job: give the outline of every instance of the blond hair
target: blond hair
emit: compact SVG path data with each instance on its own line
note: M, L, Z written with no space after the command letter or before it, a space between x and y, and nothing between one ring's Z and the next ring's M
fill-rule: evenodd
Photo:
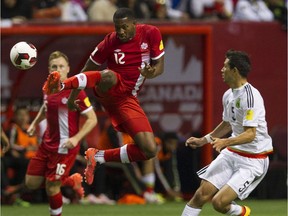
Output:
M50 65L50 62L55 59L62 57L65 59L68 64L69 64L69 60L67 56L68 55L66 55L60 51L55 51L51 53L48 60L48 64Z

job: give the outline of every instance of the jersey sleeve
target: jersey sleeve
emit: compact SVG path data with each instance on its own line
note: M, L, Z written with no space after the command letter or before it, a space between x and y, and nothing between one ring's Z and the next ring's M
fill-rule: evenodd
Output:
M164 46L161 33L159 29L158 28L153 26L150 30L150 36L151 50L151 58L152 60L156 60L160 58L165 53Z
M244 111L243 126L250 127L257 127L259 123L260 116L263 116L263 113L261 112L265 112L265 109L263 108L264 104L263 99L260 94L253 92L254 93L248 96L243 110Z
M89 111L90 110L94 109L93 108L89 99L85 92L86 91L81 90L83 91L80 91L80 92L77 99L79 100L79 103L78 104L80 109L80 113L83 114Z
M94 63L98 65L102 65L107 60L109 51L109 44L111 33L105 37L104 40L99 43L91 54L90 57L90 61L91 59Z

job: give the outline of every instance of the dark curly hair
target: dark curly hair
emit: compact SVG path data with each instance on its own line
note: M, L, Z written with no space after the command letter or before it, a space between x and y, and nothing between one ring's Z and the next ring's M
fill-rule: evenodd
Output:
M122 19L127 17L129 20L133 20L135 19L135 15L133 11L129 8L123 8L125 7L121 8L117 9L118 10L114 13L113 18L113 20L118 19Z
M241 76L246 78L249 72L250 72L251 66L250 58L249 58L248 54L242 51L238 51L234 50L231 49L226 52L226 58L230 59L228 63L231 69L236 68L237 68Z

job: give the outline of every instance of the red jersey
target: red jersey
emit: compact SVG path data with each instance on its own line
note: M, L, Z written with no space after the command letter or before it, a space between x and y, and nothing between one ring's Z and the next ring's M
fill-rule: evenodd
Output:
M81 91L78 96L80 111L70 111L67 106L68 97L69 97L71 90L65 90L58 93L47 96L47 95L44 96L44 100L47 105L46 117L47 121L47 127L44 133L42 141L41 147L49 151L56 152L60 154L65 154L78 152L80 147L79 145L72 149L62 148L61 145L68 139L76 134L79 130L79 119L80 115L92 109L93 109L89 100L89 99L84 91Z
M107 35L102 42L100 42L90 56L90 58L95 64L100 65L107 62L107 67L112 70L121 75L122 81L128 90L132 95L137 96L137 94L146 79L140 74L138 67L143 67L145 66L144 62L150 63L150 60L156 60L160 58L164 53L164 48L161 34L158 28L154 26L142 24L138 24L136 27L136 34L130 41L126 42L121 42L117 37L116 32L113 32Z

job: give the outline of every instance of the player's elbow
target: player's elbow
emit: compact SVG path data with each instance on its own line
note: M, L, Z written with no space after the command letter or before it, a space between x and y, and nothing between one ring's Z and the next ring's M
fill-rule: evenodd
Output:
M251 129L247 130L247 133L246 140L247 138L246 142L248 143L249 142L253 142L255 140L256 136L256 128L249 128Z
M250 143L254 141L256 138L256 127L244 127L244 132L241 134L239 135L242 137L242 141L246 143Z

